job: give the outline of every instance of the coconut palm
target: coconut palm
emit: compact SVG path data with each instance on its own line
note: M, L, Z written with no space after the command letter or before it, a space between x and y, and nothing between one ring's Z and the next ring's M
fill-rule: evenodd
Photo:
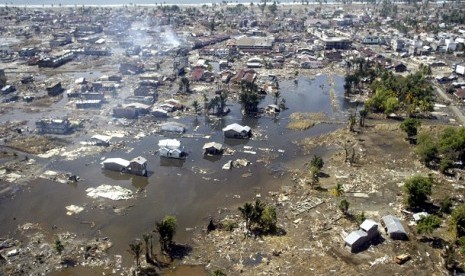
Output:
M241 213L241 215L245 221L246 225L246 229L250 231L250 227L252 216L253 218L254 209L253 205L250 203L245 203L243 207L239 207L238 209Z
M136 240L129 244L130 249L129 251L134 257L136 263L136 267L139 268L140 268L140 256L142 252L142 242L138 239L136 239Z
M335 188L332 191L334 196L339 197L343 195L344 194L344 190L342 185L341 183L337 183Z
M170 249L173 241L172 241L177 229L177 221L176 217L172 216L165 216L163 220L160 222L156 222L156 228L155 233L156 231L159 235L159 240L162 252L169 252Z

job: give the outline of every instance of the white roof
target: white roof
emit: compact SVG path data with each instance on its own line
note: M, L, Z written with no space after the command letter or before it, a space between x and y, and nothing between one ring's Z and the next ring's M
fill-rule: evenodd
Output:
M110 136L102 135L96 134L98 135L94 135L90 138L92 139L101 140L99 141L109 142L111 138Z
M237 132L241 132L244 131L248 132L252 129L248 126L243 126L236 123L234 123L229 125L224 128L223 127L223 132L231 130L233 130Z
M356 230L352 232L348 235L348 236L344 238L345 243L351 246L360 239L363 239L367 237L368 235L367 233L361 230Z
M360 226L361 229L367 232L374 227L376 227L376 229L378 224L375 221L370 219L366 219Z
M222 144L215 142L207 142L209 143L205 143L203 147L203 149L205 149L213 147L216 149L221 150L223 146Z
M140 164L145 164L147 161L144 157L140 156L137 157L131 160L131 162L136 162Z
M126 167L130 165L130 161L120 158L107 158L101 163L104 164L111 163L115 163L124 167Z
M159 147L163 147L171 149L175 149L180 147L181 145L180 141L176 139L163 139L165 140L160 140L158 144Z

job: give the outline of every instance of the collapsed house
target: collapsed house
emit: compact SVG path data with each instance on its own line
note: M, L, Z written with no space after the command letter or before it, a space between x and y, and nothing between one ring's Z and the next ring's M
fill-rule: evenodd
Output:
M229 125L222 129L223 133L226 138L234 138L247 139L251 137L252 136L252 132L250 127L248 126L242 126L236 123L234 123Z
M70 122L67 118L62 118L64 119L42 119L36 122L36 129L39 134L62 134L60 135L66 134L72 131L71 123Z
M101 164L103 169L110 170L120 172L128 173L143 176L147 176L147 160L140 156L129 161L125 159L121 158L108 158L104 160Z
M164 132L175 133L181 134L185 132L185 128L182 124L174 122L166 122L168 123L161 124L160 130Z
M94 145L103 146L109 146L110 144L111 137L110 136L102 135L93 135L90 140Z

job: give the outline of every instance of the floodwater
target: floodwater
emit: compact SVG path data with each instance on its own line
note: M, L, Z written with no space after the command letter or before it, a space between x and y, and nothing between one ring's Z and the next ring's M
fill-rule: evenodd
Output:
M353 107L343 99L343 77L332 76L336 100L331 105L328 78L325 74L311 79L300 77L297 84L292 80L280 82L281 94L289 108L276 117L264 116L257 118L242 117L239 103L230 103L231 112L224 119L207 119L203 116L182 118L177 121L187 126L186 135L180 137L152 135L134 141L126 136L127 147L121 150L100 155L93 155L70 161L56 159L50 160L47 170L66 171L79 175L83 180L70 186L45 180L38 180L26 187L13 198L0 198L0 209L5 210L0 218L0 231L3 235L13 233L18 225L28 222L38 223L53 234L69 231L85 237L108 236L115 245L108 251L110 255L123 254L123 265L131 265L132 259L127 251L128 245L134 238L141 238L143 233L153 231L156 222L166 215L176 215L179 226L174 241L181 243L189 243L193 228L206 227L210 217L217 218L219 208L238 206L254 199L257 194L266 197L269 191L278 191L282 185L291 185L290 176L284 172L292 162L304 158L297 145L291 142L307 137L324 134L345 125L342 124L321 124L305 131L293 131L286 129L290 114L294 112L323 112L345 124L348 108ZM149 177L143 177L101 170L101 158L116 157L131 159L140 155L148 159ZM135 199L116 201L88 198L85 191L89 187L95 187L103 184L118 185L138 193ZM165 160L156 154L158 141L167 137L178 138L189 154L186 160ZM222 127L235 122L250 126L257 135L251 140L224 139L221 131ZM234 155L214 158L205 158L202 153L203 144L211 141L220 142L237 151ZM244 157L251 162L249 166L226 171L221 168L229 160L234 160ZM86 207L79 215L67 216L65 207L72 204ZM259 106L265 106L273 102L272 97L266 97ZM270 156L272 161L267 165L262 160ZM94 228L83 222L95 222ZM192 134L198 138L187 137ZM243 150L257 152L252 154Z

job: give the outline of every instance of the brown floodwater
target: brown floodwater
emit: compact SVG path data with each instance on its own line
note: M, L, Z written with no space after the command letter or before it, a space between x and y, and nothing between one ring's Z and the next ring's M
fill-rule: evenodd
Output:
M284 81L280 83L282 97L286 99L287 109L277 117L246 118L241 115L239 103L230 103L231 113L221 120L208 120L201 116L176 120L188 126L187 134L196 134L194 138L182 136L168 136L151 135L137 141L128 137L122 138L127 144L126 148L109 153L86 156L68 162L55 157L48 162L47 170L66 171L80 176L83 180L73 185L62 184L46 180L35 180L12 197L0 197L0 207L3 211L0 220L0 231L3 236L14 233L18 225L28 222L38 223L53 234L69 231L84 237L109 237L114 245L109 251L109 255L122 254L124 267L131 265L132 257L127 253L128 243L154 229L155 223L167 215L177 216L179 227L175 237L176 242L189 244L194 228L205 227L210 219L219 217L217 209L237 206L254 199L257 194L266 197L269 191L278 191L282 185L291 185L290 176L285 172L299 160L304 160L300 149L293 142L308 136L315 136L330 132L342 126L341 124L321 124L305 131L291 131L286 128L291 112L325 112L328 116L345 122L346 111L353 106L343 99L343 77L333 76L338 110L331 105L329 86L326 75L321 75L312 80L301 76L297 84L292 81ZM130 159L139 155L148 159L149 177L143 177L102 170L100 164L102 157L120 157ZM138 193L134 199L116 201L88 198L85 190L103 184L118 185ZM154 154L159 140L168 137L177 137L189 154L186 160L165 160ZM234 122L249 125L259 135L251 140L224 139L221 130L224 126ZM215 158L205 158L202 153L203 144L210 141L220 142L237 151L234 155ZM226 171L221 168L229 160L233 160L244 157L251 162L249 166ZM196 267L182 267L182 271L170 275L202 275L205 269ZM86 209L78 215L67 216L65 207L72 204L82 206ZM73 270L67 270L51 275L78 275L80 267ZM269 155L265 149L272 149L273 159L268 165L260 161ZM272 103L274 99L267 97L261 102L261 106ZM27 113L7 117L12 120L17 116L27 116ZM94 222L93 228L82 222ZM248 153L243 150L255 151L256 155ZM114 211L124 208L119 214Z

